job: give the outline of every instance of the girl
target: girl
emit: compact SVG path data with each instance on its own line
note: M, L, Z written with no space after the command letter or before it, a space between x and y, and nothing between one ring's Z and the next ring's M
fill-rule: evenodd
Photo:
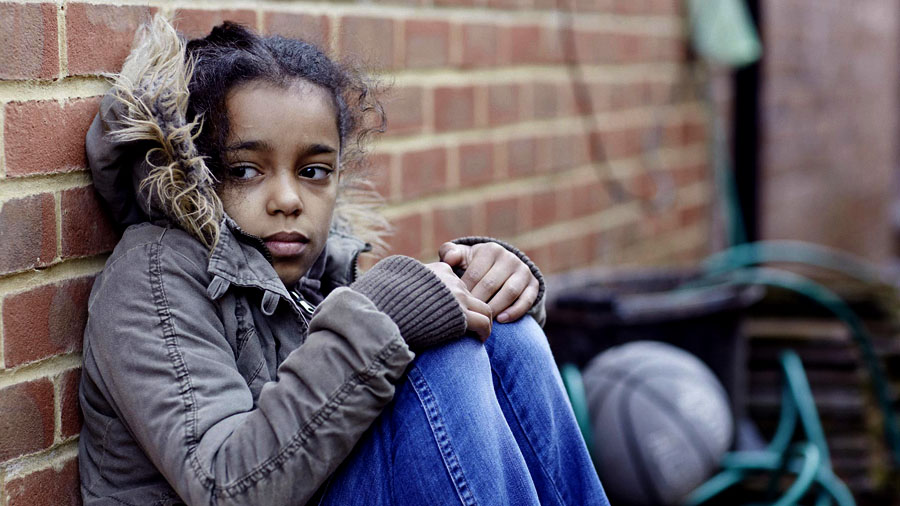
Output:
M359 276L355 259L368 245L348 233L353 226L372 222L370 214L346 201L355 195L352 163L381 111L362 78L338 66L310 44L278 37L263 38L229 22L185 46L165 19L158 17L144 30L88 133L86 143L95 186L119 223L129 226L95 283L90 299L80 398L85 420L79 445L82 488L85 504L304 504L314 498L318 504L604 504L606 499L589 462L541 332L528 312L541 321L543 285L538 269L518 250L489 239L469 238L442 245L439 263L424 265L408 257L390 256ZM480 340L459 338L468 330Z

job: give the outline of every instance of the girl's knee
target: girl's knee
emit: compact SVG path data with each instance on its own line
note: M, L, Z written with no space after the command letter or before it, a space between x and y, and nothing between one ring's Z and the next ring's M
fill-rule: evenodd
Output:
M546 335L534 319L527 315L514 322L508 323L494 323L491 336L485 344L488 353L493 363L498 360L504 361L519 360L545 365L554 363Z

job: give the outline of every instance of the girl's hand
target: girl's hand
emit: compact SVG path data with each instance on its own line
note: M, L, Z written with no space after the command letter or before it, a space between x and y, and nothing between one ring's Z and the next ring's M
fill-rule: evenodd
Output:
M472 295L480 300L488 303L493 314L497 315L497 321L502 323L516 320L525 315L535 302L539 291L539 282L527 265L514 254L499 244L492 242L481 243L470 246L446 242L439 248L439 256L441 261L454 268L464 271L461 279Z
M488 304L477 298L472 294L461 279L455 275L448 263L436 262L425 264L444 284L448 288L460 305L465 313L468 331L475 333L482 342L486 341L491 333L492 323L492 317L491 308Z

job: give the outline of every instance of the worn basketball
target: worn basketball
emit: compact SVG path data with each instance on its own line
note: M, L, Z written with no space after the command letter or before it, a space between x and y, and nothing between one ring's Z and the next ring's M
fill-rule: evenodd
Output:
M655 341L637 341L612 348L594 358L584 370L583 379L593 432L595 460L602 483L615 504L650 505L676 504L714 473L720 459L729 447L733 436L733 421L726 392L709 368L695 356L675 346Z

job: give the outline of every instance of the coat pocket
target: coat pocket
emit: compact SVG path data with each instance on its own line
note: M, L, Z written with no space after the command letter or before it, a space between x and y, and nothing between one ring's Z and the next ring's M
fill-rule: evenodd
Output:
M269 381L265 357L255 329L250 328L246 330L239 340L238 353L236 360L236 365L239 372L246 382L251 391L253 400L255 405L263 385Z

